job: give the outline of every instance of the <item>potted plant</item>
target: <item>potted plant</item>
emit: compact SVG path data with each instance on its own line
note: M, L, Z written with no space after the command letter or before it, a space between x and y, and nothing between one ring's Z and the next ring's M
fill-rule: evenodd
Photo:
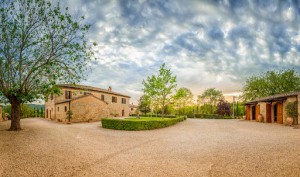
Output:
M287 117L286 120L286 125L290 126L294 124L297 124L298 116L298 102L296 101L294 102L288 102L285 108Z
M264 120L264 118L262 114L259 114L258 117L258 122L263 122Z
M72 111L68 110L66 113L68 121L67 124L71 124L71 121L70 120L72 119L72 115L73 115Z

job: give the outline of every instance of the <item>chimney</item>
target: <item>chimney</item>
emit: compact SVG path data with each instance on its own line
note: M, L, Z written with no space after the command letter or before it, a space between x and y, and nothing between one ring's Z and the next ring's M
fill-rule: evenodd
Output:
M112 88L113 87L109 86L108 91L111 92L112 92Z

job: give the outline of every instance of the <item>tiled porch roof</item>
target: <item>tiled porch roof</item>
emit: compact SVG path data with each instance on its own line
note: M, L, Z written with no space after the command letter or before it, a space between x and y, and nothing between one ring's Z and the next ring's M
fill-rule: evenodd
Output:
M258 102L262 102L277 101L286 99L288 97L300 95L300 90L299 92L295 92L280 94L275 95L261 98L256 99L252 101L246 102L245 105L254 104L256 104Z

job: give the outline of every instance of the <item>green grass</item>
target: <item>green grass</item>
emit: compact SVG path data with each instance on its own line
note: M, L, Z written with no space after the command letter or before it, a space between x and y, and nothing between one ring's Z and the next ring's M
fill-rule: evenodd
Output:
M184 117L172 118L153 118L145 117L147 118L141 117L143 118L128 118L124 119L108 118L103 118L102 121L102 127L105 128L119 130L148 130L166 127L173 125L186 119Z

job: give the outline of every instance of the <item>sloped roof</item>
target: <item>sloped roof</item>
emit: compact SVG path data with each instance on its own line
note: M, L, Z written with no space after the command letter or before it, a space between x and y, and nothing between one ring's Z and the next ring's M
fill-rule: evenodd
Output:
M138 106L136 105L130 104L130 108L138 108Z
M295 92L280 94L274 95L266 97L259 98L252 101L246 102L245 105L250 104L254 104L258 102L262 102L273 101L286 99L288 97L300 95L300 91L296 92Z
M58 87L69 88L79 89L84 90L95 91L99 92L112 94L121 96L130 98L130 96L115 92L111 91L109 91L106 89L99 88L90 86L81 85L75 84L77 85L71 84L57 84Z
M91 96L107 104L108 104L106 101L102 100L101 99L97 97L92 94L86 94L88 95L84 95L76 97L72 99L68 99L56 102L55 103L55 104L59 104L69 102L83 98L90 96Z

